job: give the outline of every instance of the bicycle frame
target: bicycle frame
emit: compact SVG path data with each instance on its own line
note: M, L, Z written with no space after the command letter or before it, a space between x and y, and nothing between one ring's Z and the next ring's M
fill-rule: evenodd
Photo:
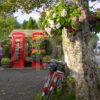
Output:
M48 76L47 79L46 84L45 82L43 89L42 87L42 91L41 100L52 100L52 98L53 94L57 92L58 91L59 93L59 90L62 90L62 83L64 82L65 74L65 64L64 64L60 62L55 61L51 61L49 64L48 68L49 68Z
M62 79L64 75L64 73L58 70L56 71L49 71L49 72L48 76L47 81L44 86L43 89L43 94L45 94L45 95L49 93L47 92L54 90L56 88L57 82L60 78L61 80L59 81L62 81Z

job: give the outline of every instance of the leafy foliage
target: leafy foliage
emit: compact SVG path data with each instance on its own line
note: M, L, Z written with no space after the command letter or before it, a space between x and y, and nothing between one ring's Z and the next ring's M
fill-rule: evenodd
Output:
M0 39L8 38L9 35L13 29L18 28L21 26L19 25L14 17L4 17L0 16Z
M90 12L89 17L88 15L88 20L90 25L90 29L92 32L96 32L96 33L100 32L100 9L97 9L96 12Z
M60 93L56 94L58 93L55 93L52 98L52 100L76 100L75 94L74 93L70 93L66 95L62 95L62 97ZM39 93L38 93L35 98L35 100L40 100L41 99L41 95L43 94Z
M44 4L48 7L49 6L55 1L56 2L61 1L59 0L0 0L0 14L4 14L3 15L7 14L11 13L10 14L18 10L18 9L22 9L28 13L30 12L35 8L41 7L43 3ZM92 1L97 1L95 0L89 0Z
M40 7L42 3L47 3L45 4L49 3L48 0L0 0L0 14L5 14L3 15L7 14L11 13L10 14L18 10L18 9L22 9L28 13L32 11L35 7ZM49 0L51 1L53 0Z
M1 41L2 43L4 55L4 57L10 57L11 56L10 45L11 47L10 43L11 45L10 40L10 38L5 38L7 39L4 39Z
M4 51L4 56L6 57L10 57L10 40L9 36L12 30L16 28L16 29L20 28L20 26L14 17L8 17L0 16L0 41L2 44Z
M96 34L92 34L90 40L90 42L93 46L93 48L96 48L97 42L99 39L97 35Z
M42 11L41 16L39 22L41 24L39 24L42 28L46 29L44 28L49 27L52 29L52 33L55 33L55 35L58 34L60 35L61 34L61 30L65 27L66 27L67 31L73 35L77 33L77 31L81 30L81 26L82 22L86 19L86 10L82 8L83 7L79 5L81 4L77 4L71 1L61 0L58 3L47 9L43 12Z
M24 20L23 24L21 26L22 29L27 29L27 25L28 21Z
M38 26L35 20L31 17L30 17L28 21L24 21L24 23L22 25L22 29L38 29Z
M2 58L1 63L3 65L11 64L9 63L11 62L10 58Z

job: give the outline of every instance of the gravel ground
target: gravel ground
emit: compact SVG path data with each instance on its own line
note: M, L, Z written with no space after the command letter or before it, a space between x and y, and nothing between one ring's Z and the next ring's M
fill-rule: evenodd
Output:
M27 69L4 69L4 71L1 67L0 70L0 100L36 100L34 99L36 95L40 90L41 92L41 89L46 79L47 75L47 70L43 70Z

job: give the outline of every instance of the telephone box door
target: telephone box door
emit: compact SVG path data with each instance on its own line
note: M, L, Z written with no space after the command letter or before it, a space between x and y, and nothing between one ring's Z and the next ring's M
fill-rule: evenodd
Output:
M12 34L11 47L11 53L12 67L15 68L23 68L24 66L24 52L25 42L25 38L24 33L16 32Z

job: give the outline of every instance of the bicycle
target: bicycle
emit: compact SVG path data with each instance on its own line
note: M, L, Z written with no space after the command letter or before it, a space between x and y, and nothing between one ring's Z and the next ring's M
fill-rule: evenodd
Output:
M65 79L65 75L66 77L65 72L65 64L56 60L55 61L54 59L50 61L48 65L48 69L49 69L47 80L45 84L44 85L43 90L42 88L42 93L41 100L52 100L52 97L54 93L60 90L61 91L62 90L62 86Z

